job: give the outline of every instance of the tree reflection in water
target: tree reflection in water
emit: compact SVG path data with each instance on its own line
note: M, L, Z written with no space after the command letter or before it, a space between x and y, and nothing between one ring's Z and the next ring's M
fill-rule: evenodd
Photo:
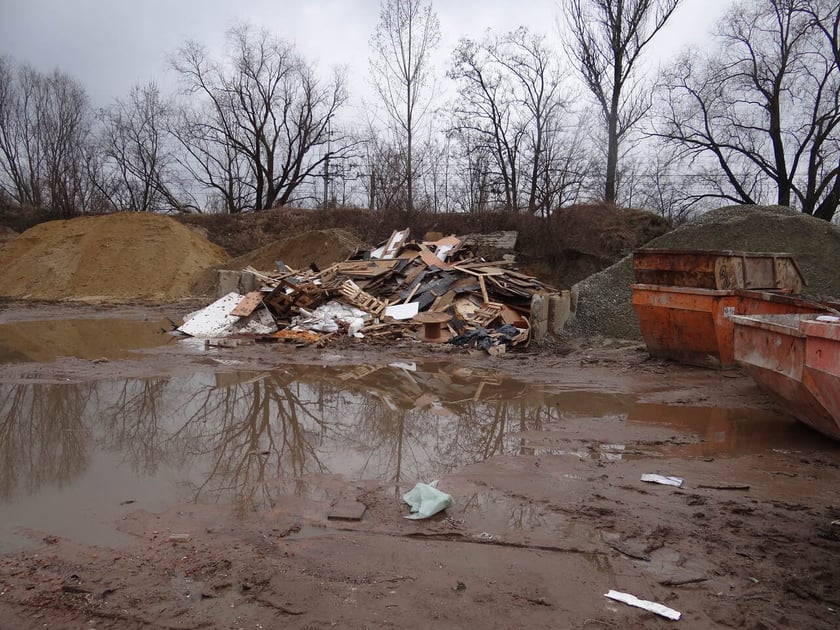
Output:
M53 484L60 487L70 483L87 469L89 458L90 433L85 423L95 386L91 384L83 385L46 384L40 385L22 384L0 385L0 499L10 500L19 495L35 493L42 485Z
M0 385L0 454L0 497L9 498L17 487L31 494L44 482L65 482L84 471L88 464L88 448L99 448L115 452L139 474L156 475L162 465L182 470L181 482L193 500L234 501L240 511L272 506L279 493L309 493L312 475L334 474L346 479L372 479L393 484L397 493L401 485L434 479L458 467L503 453L520 451L525 447L519 432L540 429L545 422L558 419L555 407L544 402L540 389L506 379L489 370L470 370L447 361L415 367L363 366L352 368L297 366L265 373L198 374L188 378L108 381L85 385Z

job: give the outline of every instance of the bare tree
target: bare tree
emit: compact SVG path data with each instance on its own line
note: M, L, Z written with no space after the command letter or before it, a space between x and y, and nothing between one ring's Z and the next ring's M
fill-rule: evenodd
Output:
M259 210L289 203L299 197L301 185L319 171L325 160L343 158L352 146L332 122L346 99L345 78L338 70L325 85L316 76L315 70L296 54L292 45L274 38L265 30L255 33L245 24L228 31L229 53L225 63L209 60L205 48L194 42L187 43L173 59L173 67L181 75L186 93L200 104L193 107L184 106L173 131L186 152L182 164L203 187L221 198L227 211Z
M481 138L470 138L470 130L456 128L448 132L452 164L449 170L449 197L452 208L460 212L472 212L479 213L489 211L491 206L490 183L493 159Z
M490 178L495 188L503 193L502 208L516 212L523 208L532 214L549 214L568 173L569 155L580 157L581 143L569 141L579 126L571 119L570 98L571 92L564 83L566 77L553 53L548 49L542 36L532 35L525 27L500 36L491 34L480 43L463 39L454 51L449 76L458 83L458 97L453 106L453 128L461 142L476 142L482 146L468 149L463 154L475 156L483 153L492 157L493 171Z
M17 65L8 57L0 59L0 189L16 203L48 208L60 216L69 217L83 210L90 198L91 188L85 165L89 157L92 116L85 91L75 79L57 70L45 75L27 65Z
M430 69L430 57L440 38L439 22L430 2L422 0L382 0L379 23L371 40L373 54L370 60L371 78L389 118L397 129L404 144L406 201L408 212L414 212L415 147L417 130L431 100L432 84Z
M564 0L564 11L568 27L566 48L589 91L593 94L600 110L606 132L606 157L604 201L613 204L616 200L616 180L621 144L625 137L644 117L650 106L649 91L635 78L642 53L652 39L664 26L682 0Z
M168 129L173 112L171 103L162 97L156 83L133 86L127 99L115 101L110 107L100 112L99 118L101 123L99 148L103 162L103 174L100 178L100 190L115 208L139 211L163 211L167 209L182 210L187 206L175 195L175 161Z
M831 221L840 202L840 67L836 62L836 47L828 36L840 10L835 3L828 14L816 12L827 7L821 0L761 0L735 4L720 24L717 35L721 45L716 53L698 60L699 55L686 55L664 75L661 117L656 127L656 134L678 150L707 176L711 196L740 203L773 202L784 206L797 204L803 212Z
M367 174L366 188L370 210L381 211L401 207L408 207L407 191L405 186L404 153L400 146L384 137L371 126L368 131L368 136L365 142L366 150L363 157L364 169Z
M504 38L502 47L498 49L501 55L496 58L498 63L510 72L529 118L526 134L529 151L529 187L527 193L527 210L532 214L542 211L548 215L550 208L545 206L546 197L539 194L541 173L545 176L551 172L548 149L551 142L561 133L564 115L570 104L562 93L564 76L555 57L547 47L543 36L532 35L524 26L510 33Z
M458 84L459 97L454 106L453 128L458 130L461 139L476 142L492 157L494 187L503 194L502 206L506 211L517 212L520 206L521 185L520 178L521 155L526 136L527 121L522 119L522 112L517 107L510 75L493 60L499 55L496 47L499 41L491 39L481 44L468 39L462 39L453 53L452 63L448 76Z

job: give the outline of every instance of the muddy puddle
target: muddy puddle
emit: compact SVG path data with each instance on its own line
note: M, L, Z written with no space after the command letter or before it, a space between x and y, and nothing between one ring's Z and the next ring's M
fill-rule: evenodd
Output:
M0 324L0 363L49 362L61 357L72 357L91 360L104 359L121 359L130 357L133 351L156 347L174 342L173 337L166 333L172 329L172 324L166 320L156 321L134 321L116 319L78 319L23 321Z
M22 547L46 534L69 537L87 544L118 544L125 539L113 526L121 515L137 509L160 511L179 502L221 503L240 513L273 507L281 497L295 495L324 502L335 498L333 488L346 482L374 480L394 489L394 495L420 481L428 481L500 455L576 456L582 458L621 459L641 455L638 444L630 448L619 440L603 439L597 448L569 449L569 432L604 425L604 435L622 435L621 427L666 427L681 439L643 445L644 451L683 457L728 456L780 449L818 449L826 444L816 434L783 416L763 411L651 404L630 395L579 390L559 391L514 379L494 371L466 367L449 361L345 367L291 365L268 372L198 373L188 377L104 380L84 383L0 383L0 552ZM497 526L525 530L544 525L552 517L533 506L498 505L504 498L487 490L465 500L459 515L475 511L505 515Z

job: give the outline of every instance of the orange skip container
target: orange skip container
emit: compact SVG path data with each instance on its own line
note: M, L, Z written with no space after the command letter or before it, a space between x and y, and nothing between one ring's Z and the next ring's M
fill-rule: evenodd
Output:
M632 301L648 351L652 356L673 359L680 362L703 367L728 368L736 366L733 345L734 323L728 318L733 315L765 315L795 313L821 313L829 310L825 305L782 293L739 289L725 290L643 284L634 284Z
M774 400L794 417L831 438L840 440L840 322L818 322L815 314L789 314L785 315L736 315L732 317L734 328L733 345L736 360Z

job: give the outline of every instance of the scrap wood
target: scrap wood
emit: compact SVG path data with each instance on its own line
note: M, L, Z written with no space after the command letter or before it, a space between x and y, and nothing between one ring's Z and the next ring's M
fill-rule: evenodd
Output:
M424 241L422 245L429 246L434 246L436 255L442 260L450 258L459 251L463 244L461 240L453 235L443 237L435 241Z
M469 322L474 323L485 328L487 328L495 319L499 317L502 311L502 304L487 301L484 305L476 310L464 318Z
M520 323L525 323L527 326L527 321L523 319L523 315L516 309L506 304L501 304L501 311L500 315L503 321L508 324L516 325ZM522 328L524 326L517 326L518 328ZM529 308L526 312L530 312Z
M453 266L443 261L435 254L424 245L419 245L421 259L430 267L434 267L445 270L449 269Z
M516 263L512 261L500 260L496 261L476 260L474 258L470 258L458 262L456 266L463 270L480 268L485 267L496 268L510 266ZM510 270L504 270L506 274Z
M455 291L451 289L437 298L432 304L429 310L438 312L446 310L451 306L456 295Z
M507 274L506 270L501 269L497 267L489 266L482 266L480 267L476 267L477 271L486 276L498 276Z
M363 291L351 280L347 280L340 286L340 291L343 296L355 306L377 317L381 315L387 306L386 303L371 295Z
M377 277L385 275L393 271L399 261L395 260L370 260L368 261L345 261L334 266L337 273L340 273L349 277Z
M474 257L463 238L452 235L422 242L408 241L408 229L394 231L386 242L373 251L357 251L350 258L322 270L306 269L298 271L280 264L281 272L270 275L248 268L264 285L262 292L254 292L255 306L245 301L235 304L238 313L257 306L259 295L276 322L289 320L300 310L313 310L328 299L335 299L363 310L377 318L383 317L388 306L416 308L418 313L447 313L454 316L449 330L461 336L472 331L484 334L484 343L512 345L527 343L530 337L530 297L551 289L538 280L509 268L513 263L507 260L495 261ZM395 338L413 330L410 322L389 322L387 327L362 330L378 339ZM500 338L484 327L499 326L506 329Z
M263 300L273 314L277 317L282 317L288 314L293 307L311 310L327 300L327 291L312 282L302 282L298 284L292 284L286 279L273 290Z
M246 317L252 314L255 309L262 303L263 296L263 292L259 291L253 291L246 294L233 310L230 311L230 315L241 317Z
M360 332L364 334L367 339L379 339L383 338L394 339L402 337L412 329L404 322L396 321L398 322L386 322L363 327Z
M273 283L277 281L276 277L271 276L260 272L251 266L247 266L241 271L250 273L260 279L264 281ZM290 271L292 272L288 272L288 275L292 275L295 271Z
M385 244L377 248L371 254L371 258L390 259L396 257L409 235L409 228L405 228L404 230L392 232L391 236Z
M487 290L486 285L484 280L484 276L480 275L478 278L480 288L484 304L489 304L490 300L489 299Z
M305 330L286 329L275 332L272 336L282 341L289 342L316 343L331 335L321 335L311 331Z

